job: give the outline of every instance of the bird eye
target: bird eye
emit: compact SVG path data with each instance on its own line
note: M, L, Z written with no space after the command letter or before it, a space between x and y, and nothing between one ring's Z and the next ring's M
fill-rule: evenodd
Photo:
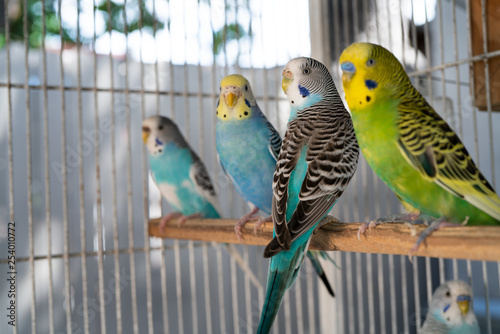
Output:
M369 66L373 66L375 64L375 60L371 58L369 59L368 60L366 64Z
M248 85L245 85L245 90L248 91Z
M164 129L163 128L163 126L161 125L157 128L160 130Z
M309 68L305 68L303 71L303 74L308 75L310 73L310 69Z
M447 291L446 293L446 297L451 297L451 295L450 291Z

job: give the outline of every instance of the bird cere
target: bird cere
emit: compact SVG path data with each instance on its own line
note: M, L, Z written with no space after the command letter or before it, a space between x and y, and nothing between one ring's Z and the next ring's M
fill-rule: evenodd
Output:
M345 108L329 70L323 63L311 58L301 57L290 60L282 70L281 87L289 104L290 114L283 139L257 104L250 82L240 74L231 74L221 80L215 112L216 149L220 166L249 207L249 212L238 219L233 229L239 241L246 239L242 229L249 220L255 220L255 234L267 222L273 223L273 238L265 248L263 256L269 260L266 292L256 333L270 333L286 291L294 285L306 254L329 293L334 296L331 284L318 258L330 259L327 253L309 250L312 234L331 219L327 215L345 190L356 171L360 149L369 165L394 193L408 212L386 217L373 217L372 221L359 227L358 238L369 227L391 222L428 225L408 252L412 255L434 230L464 225L500 225L500 199L474 162L458 136L412 84L402 65L393 54L381 46L368 43L354 43L343 51L339 59L343 86L349 111ZM165 116L154 116L144 120L142 126L143 140L147 148L151 175L163 196L175 211L161 218L160 229L164 228L170 219L177 218L179 227L191 218L217 219L221 217L216 193L204 164L186 141L177 125ZM471 286L462 281L448 281L435 290L421 333L480 333L479 326L473 311Z

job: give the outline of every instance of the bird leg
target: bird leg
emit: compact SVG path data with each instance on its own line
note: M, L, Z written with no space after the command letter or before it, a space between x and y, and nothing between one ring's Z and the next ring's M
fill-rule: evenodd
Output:
M363 224L359 228L357 234L358 239L361 240L360 238L361 234L364 234L367 229L371 230L378 225L386 223L402 223L413 224L420 223L416 220L420 217L420 212L416 211L417 212L412 212L404 214L397 214L386 217L379 218Z
M272 216L267 216L269 217L262 217L255 223L254 232L256 235L261 226L267 222L272 222Z
M327 215L319 222L313 233L316 234L319 229L326 225L330 223L340 223L340 220L337 218L333 216L329 215Z
M182 214L179 212L171 212L166 215L160 220L159 229L162 233L164 230L165 226L170 219L174 219L180 217Z
M251 211L245 215L243 216L236 222L235 227L235 233L239 241L241 241L244 239L242 234L241 232L242 228L259 210L259 208L255 207L253 207Z
M455 223L447 222L445 217L441 217L441 218L435 220L431 222L430 226L428 227L421 233L413 247L410 250L409 254L410 258L419 248L420 244L429 236L435 231L441 228L452 227L458 227L466 225L469 219L469 217L465 217L467 218L461 223Z
M201 218L202 216L202 214L200 213L197 213L186 216L184 215L181 215L180 219L178 221L178 227L182 227L182 226L188 219L197 218Z
M178 227L180 227L189 219L194 218L198 218L202 217L202 213L197 213L186 216L182 214L179 212L173 212L164 216L160 221L160 223L159 228L162 233L168 221L172 219L179 218L178 223Z

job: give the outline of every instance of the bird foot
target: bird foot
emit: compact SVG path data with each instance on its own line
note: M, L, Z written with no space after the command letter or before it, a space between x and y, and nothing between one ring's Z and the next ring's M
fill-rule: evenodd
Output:
M187 216L183 215L181 215L180 219L178 221L178 227L182 227L187 220L194 218L201 218L202 216L202 214L200 213L196 213Z
M327 215L319 222L313 233L316 234L319 229L326 225L330 223L341 223L339 219L333 216L329 215Z
M357 234L358 239L361 241L361 234L365 233L367 229L371 231L374 228L378 225L388 223L404 223L408 225L414 232L413 224L418 223L417 220L420 216L420 212L412 212L404 214L397 214L386 217L379 218L363 224L359 228Z
M259 218L255 224L254 228L254 232L257 236L257 233L261 228L262 225L265 225L266 222L272 222L272 216L267 216L269 217L263 217Z
M169 220L177 218L183 215L179 212L173 212L169 213L160 219L159 230L163 233L166 225Z
M235 234L240 242L245 239L244 238L242 234L242 228L248 221L252 219L255 214L259 211L259 208L255 207L254 207L250 212L240 218L236 223L234 228L235 230Z
M466 217L462 223L455 223L447 222L445 216L435 220L431 222L429 226L421 233L416 242L410 250L409 255L410 259L420 246L426 239L429 236L435 231L441 228L465 226L470 218Z

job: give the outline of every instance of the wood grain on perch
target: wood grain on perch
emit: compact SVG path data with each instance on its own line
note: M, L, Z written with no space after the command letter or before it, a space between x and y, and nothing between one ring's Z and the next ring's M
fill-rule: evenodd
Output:
M412 236L412 231L406 224L385 224L368 231L358 241L357 232L361 223L329 223L317 231L312 238L310 248L316 250L408 255L410 249L416 241L418 234L424 230L426 226L414 226L416 234ZM500 261L500 226L466 226L446 228L436 231L429 237L414 255L419 256L477 260ZM188 220L182 227L178 227L176 219L168 222L163 232L159 231L159 219L149 220L149 234L154 237L206 241L254 245L266 245L272 239L272 224L267 222L255 236L254 231L254 222L247 223L242 230L244 239L241 243L234 234L234 225L236 221L231 219L196 219Z

